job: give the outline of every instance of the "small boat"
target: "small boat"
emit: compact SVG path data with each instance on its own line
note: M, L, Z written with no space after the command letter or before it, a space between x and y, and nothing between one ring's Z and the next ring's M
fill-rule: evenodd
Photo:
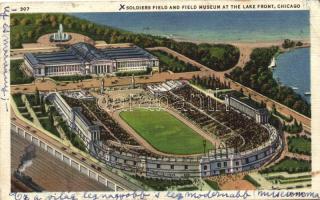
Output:
M311 92L305 92L304 95L306 96L310 96L311 94Z
M269 66L267 67L270 69L274 69L272 68L276 67L276 61L275 57L273 57Z
M290 87L294 90L298 90L300 88L292 86Z

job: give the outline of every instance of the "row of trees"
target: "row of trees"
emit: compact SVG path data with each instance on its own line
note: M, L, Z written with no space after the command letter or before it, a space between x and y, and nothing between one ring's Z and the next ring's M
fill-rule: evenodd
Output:
M272 58L278 51L278 47L271 47L269 48L260 48L254 49L250 57L251 59L245 66L243 69L239 67L235 68L230 74L226 76L248 87L253 89L258 92L285 105L307 116L311 117L311 105L300 95L294 92L292 88L279 84L273 77L272 72L268 67L270 63Z
M199 62L215 70L221 71L226 70L234 66L238 62L239 56L239 50L235 47L231 45L219 44L202 44L198 45L190 42L177 42L171 39L158 36L154 36L145 34L137 34L122 30L106 26L99 25L85 20L79 19L75 17L62 14L11 14L11 48L21 48L21 43L35 42L42 35L48 33L57 32L57 24L63 24L66 31L79 33L90 37L95 40L103 40L109 43L121 43L126 42L133 43L144 48L158 46L164 46L170 48ZM216 51L223 52L222 55L217 55Z
M21 71L21 66L23 62L23 60L10 60L10 84L20 84L31 83L35 80L34 79L33 77L30 77L25 74L24 73L22 69Z
M203 77L199 77L199 75L195 76L193 76L191 82L193 84L201 86L207 89L211 89L215 90L216 88L223 89L229 88L229 87L226 83L222 83L219 78L217 78L213 76Z

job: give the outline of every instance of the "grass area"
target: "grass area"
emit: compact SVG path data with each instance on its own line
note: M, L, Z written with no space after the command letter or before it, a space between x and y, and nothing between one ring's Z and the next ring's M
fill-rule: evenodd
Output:
M58 131L56 130L55 126L54 126L51 124L49 119L47 118L43 118L45 119L41 119L39 120L44 129L45 129L51 133L57 136L58 137L60 137L60 135Z
M10 60L10 83L13 84L21 84L32 83L34 79L33 77L30 77L24 74L20 67L23 62L23 60Z
M52 79L56 81L69 81L76 82L88 79L92 79L92 76L90 75L82 75L84 76L80 75L82 76L78 75L72 75L68 76L57 76L49 77Z
M217 47L212 47L210 48L209 49L209 50L212 56L213 56L219 59L223 59L223 57L225 53L225 49Z
M212 180L206 179L204 181L214 190L220 190L218 183Z
M158 191L163 191L167 190L168 187L175 186L191 185L192 183L192 181L190 180L162 180L151 178L147 178L138 176L134 176L134 178L138 180L144 184L147 185L152 188Z
M256 187L260 187L261 185L254 179L249 175L245 175L243 179L246 180L252 184Z
M203 143L204 139L197 133L189 127L167 112L165 111L152 111L144 109L136 109L132 111L124 111L120 113L120 117L125 121L139 134L148 142L154 147L160 151L168 153L177 154L194 154L203 152ZM206 144L207 149L212 149L213 145L207 141Z
M169 70L173 72L182 72L197 71L200 69L190 64L187 64L182 61L178 60L178 59L173 57L172 55L165 52L159 51L152 51L152 55L153 54L159 58L160 63L160 67L162 70L163 71Z
M307 172L311 171L311 162L303 160L294 159L294 158L285 157L284 159L272 166L268 168L264 169L260 171L261 173L280 172L296 173L299 172Z
M305 136L299 137L293 136L288 138L288 146L289 152L298 153L300 154L311 155L311 139Z
M19 107L24 107L25 105L25 104L22 100L21 98L22 94L20 93L16 93L18 94L13 94L12 97L14 101L18 108Z
M310 182L312 180L311 177L309 178L302 179L298 179L284 180L279 180L279 183L282 184L291 184L303 182Z

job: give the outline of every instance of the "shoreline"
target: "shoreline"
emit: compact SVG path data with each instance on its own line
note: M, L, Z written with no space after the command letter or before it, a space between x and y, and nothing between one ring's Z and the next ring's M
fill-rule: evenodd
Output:
M257 46L266 47L270 46L275 45L281 46L284 40L280 39L270 40L251 40L253 41L229 40L213 41L207 40L209 41L203 40L196 40L180 38L176 38L172 37L174 38L168 38L178 42L189 42L197 44L205 43L212 44L231 44L237 46L246 46L255 47ZM310 38L294 39L287 38L294 41L301 41L302 43L307 45L310 46L310 42L311 42Z

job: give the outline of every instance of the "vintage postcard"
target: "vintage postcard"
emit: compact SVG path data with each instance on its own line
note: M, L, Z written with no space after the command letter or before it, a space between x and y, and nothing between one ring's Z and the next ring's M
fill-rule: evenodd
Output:
M172 199L320 199L319 150L320 112L319 77L319 1L161 1L147 1L133 1L5 2L1 3L1 52L1 97L0 192L2 199Z

